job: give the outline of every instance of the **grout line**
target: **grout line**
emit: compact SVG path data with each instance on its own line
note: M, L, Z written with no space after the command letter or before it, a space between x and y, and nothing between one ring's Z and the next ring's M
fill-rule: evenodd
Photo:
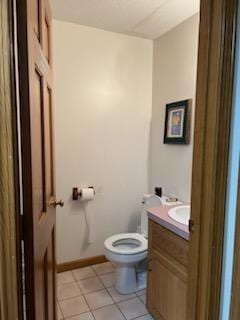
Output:
M108 304L95 309L90 309L93 311L95 311L101 309L105 307L110 306L115 304L113 300L113 303Z
M93 313L91 307L90 309L90 305L89 305L87 300L83 294L83 297L89 309L89 311L95 320L96 320L96 319Z
M118 309L121 313L123 316L125 320L127 320L127 319L122 311L117 303L116 304L116 305ZM126 300L125 299L125 301L126 301Z
M79 288L81 293L83 294L82 289L81 289L78 281L76 281L76 283L78 287Z
M63 320L64 320L64 315L62 311L62 309L59 303L58 298L57 300L57 307L58 305L57 312L57 319L58 317L58 309L59 307L62 317Z
M117 305L119 309L121 312L120 306L119 308L118 304L122 304L120 303L128 301L135 299L138 298L138 299L145 307L147 311L148 312L136 318L131 319L134 320L140 318L149 314L148 310L147 310L146 306L141 300L138 296L135 297L131 298L117 303Z
M77 281L73 280L75 281L61 283L57 283L57 287L58 286L69 284L75 283Z
M104 276L102 275L98 275L97 273L97 277L105 289L107 289L107 288L104 283L101 279L100 276ZM115 272L110 272L113 273ZM111 273L106 273L109 274ZM106 275L105 273L104 275Z
M101 283L101 280L96 276L93 277L84 279L82 279L77 281L77 284L80 289L80 290L82 293L84 295L99 291L105 289L104 285ZM84 293L80 286L79 282L82 281L91 279L93 278L97 278L99 280L101 284L102 285L103 285L103 288L102 288L88 292Z
M102 289L99 289L92 291L84 293L83 294L83 295L87 295L97 292L104 290L106 289L104 288L100 288Z
M95 275L87 276L85 279L85 277L81 279L77 279L74 274L73 272L73 274L74 280L77 282L83 280L89 279L97 276L97 275L94 269L92 267L94 274Z
M137 296L134 291L132 294L136 296L129 298L124 298L123 300L119 301L115 301L113 297L113 295L111 295L110 291L109 293L109 289L114 288L116 290L114 287L108 287L110 288L106 288L108 292L114 301L115 303L119 303L130 300L137 297Z
M140 298L141 297L137 296L138 299L145 307L147 309L146 306ZM147 310L147 311L148 311L149 310Z
M146 313L148 314L145 314L136 318L135 318L131 320L136 320L141 318L142 317L149 315L151 316L153 320L154 320L154 319L150 313Z
M66 298L60 300L58 297L57 301L58 299L58 302L66 301L72 299L79 298L77 297L81 297L84 295L82 294L81 294L77 296L74 296Z
M103 309L103 308L115 305L119 311L120 311L123 316L125 320L127 320L123 313L122 312L119 308L117 304L118 303L112 303L114 304L107 305L93 310L91 311L95 311ZM93 315L94 317L94 314ZM94 318L95 320L95 317Z
M85 300L87 305L89 308L91 314L95 320L96 320L96 317L95 317L93 312L94 310L90 308L90 306L86 298L85 299L85 295L83 295L84 299ZM91 267L97 278L102 284L104 288L100 290L102 290L105 289L107 291L105 287L98 275L96 271L94 269L92 265ZM96 308L95 310L97 310Z

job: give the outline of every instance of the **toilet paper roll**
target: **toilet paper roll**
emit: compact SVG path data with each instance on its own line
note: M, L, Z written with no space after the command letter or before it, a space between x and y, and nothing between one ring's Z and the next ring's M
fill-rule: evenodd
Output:
M85 202L90 201L94 199L94 192L93 188L85 188L81 189L81 196L80 200L83 202Z

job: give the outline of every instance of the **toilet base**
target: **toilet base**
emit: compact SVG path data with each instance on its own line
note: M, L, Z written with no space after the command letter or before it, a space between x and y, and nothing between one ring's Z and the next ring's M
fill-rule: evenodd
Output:
M135 266L118 266L117 271L116 269L115 287L117 291L121 294L127 294L135 292L138 290L137 278L136 273Z
M136 270L136 266L118 266L117 271L116 269L115 284L115 289L121 294L128 294L133 293L137 291L142 290L146 288L146 276L144 281L142 278L140 282Z

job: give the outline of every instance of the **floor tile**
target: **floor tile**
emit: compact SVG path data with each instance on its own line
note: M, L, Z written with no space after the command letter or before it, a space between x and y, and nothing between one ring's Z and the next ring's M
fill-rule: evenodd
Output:
M111 273L115 271L115 269L111 263L112 262L106 262L104 263L98 264L93 266L93 267L95 271L98 275L102 275L107 273Z
M63 319L63 315L61 310L58 304L57 305L57 318L58 320L62 320Z
M114 302L111 297L106 290L106 289L98 291L92 293L86 294L85 297L90 308L92 310L100 308L114 303Z
M99 275L99 277L104 286L104 287L108 288L113 286L114 285L115 273L115 272L111 273L108 273L103 275Z
M146 305L146 294L139 296L140 300Z
M135 319L133 320L154 320L154 319L149 313L148 315L142 316Z
M81 295L81 291L80 291L79 287L76 282L71 282L73 283L66 283L58 285L57 294L59 300L62 300L79 296Z
M81 289L81 291L85 294L95 291L100 290L104 288L101 282L97 277L92 277L94 278L90 278L82 280L79 281L78 284Z
M133 293L134 294L128 294L124 295L117 292L117 290L113 287L107 289L109 293L115 302L121 302L135 297L137 296Z
M124 301L125 302L118 303L118 305L120 309L124 315L127 320L135 319L135 318L148 314L148 312L145 306L138 297L132 299Z
M93 311L94 316L96 320L125 320L125 319L122 314L119 310L116 305L109 305L111 306L104 307L100 309Z
M84 313L73 317L67 318L65 319L67 320L95 320L92 314L90 313L92 312L86 312L88 313Z
M92 267L84 267L82 268L73 270L73 274L75 279L78 280L80 280L96 276L96 275Z
M59 302L61 309L65 318L77 315L89 311L89 308L83 296L79 296L81 297L72 298L72 299L63 300Z
M141 290L136 292L137 296L141 296L145 294L146 294L146 289Z
M57 283L59 284L63 284L68 283L76 281L75 280L71 271L65 271L67 272L58 273L57 276Z

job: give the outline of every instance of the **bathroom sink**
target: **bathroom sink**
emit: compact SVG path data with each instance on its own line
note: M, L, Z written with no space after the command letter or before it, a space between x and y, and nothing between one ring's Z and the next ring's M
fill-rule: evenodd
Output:
M181 206L175 207L169 210L168 214L170 218L182 224L187 225L189 224L190 214L190 205L184 205L186 206Z

